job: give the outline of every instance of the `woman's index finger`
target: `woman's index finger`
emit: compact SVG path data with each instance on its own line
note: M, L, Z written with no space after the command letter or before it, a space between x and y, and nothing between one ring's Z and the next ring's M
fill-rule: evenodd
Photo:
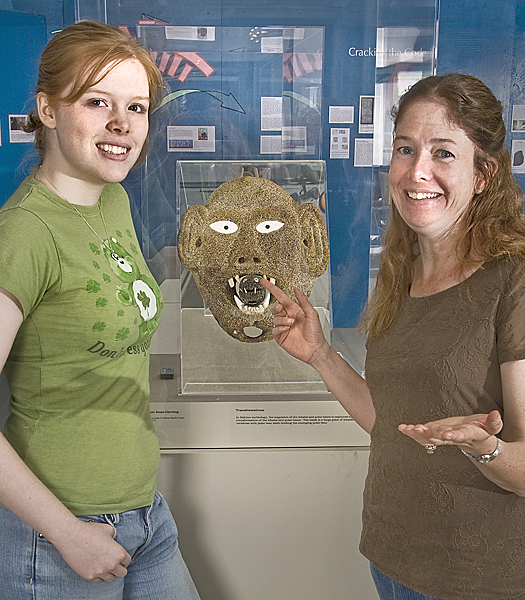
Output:
M277 286L265 278L261 278L260 282L281 304L285 305L293 302L286 293Z

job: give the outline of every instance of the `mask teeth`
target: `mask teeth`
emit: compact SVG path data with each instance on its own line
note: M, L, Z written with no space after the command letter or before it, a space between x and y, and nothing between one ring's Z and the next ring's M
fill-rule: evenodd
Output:
M234 288L235 284L235 282L240 283L240 279L239 275L236 275L235 278L231 277L228 281L230 288ZM262 277L268 280L273 284L275 285L276 283L276 279L272 277L268 277L265 275Z
M269 302L269 293L266 300L261 304L257 306L248 306L242 303L238 297L234 294L234 300L239 310L240 310L244 313L249 314L262 314L267 307ZM268 299L268 303L265 305L267 299Z
M240 277L238 274L228 280L228 284L231 289L235 289L233 296L237 308L244 313L249 314L262 314L268 307L270 302L271 296L269 292L266 292L265 298L263 302L256 306L249 306L243 303L238 296L240 281ZM272 277L268 277L264 274L263 277L275 285L276 279Z

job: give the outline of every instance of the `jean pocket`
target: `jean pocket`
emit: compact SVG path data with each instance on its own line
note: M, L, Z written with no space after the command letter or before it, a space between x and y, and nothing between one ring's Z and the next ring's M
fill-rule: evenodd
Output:
M113 530L113 539L115 539L117 531L116 531L114 515L97 514L95 515L77 515L77 519L87 523L91 523L106 524L111 526Z
M77 515L77 519L87 523L100 523L104 524L108 522L107 521L105 517L105 515Z

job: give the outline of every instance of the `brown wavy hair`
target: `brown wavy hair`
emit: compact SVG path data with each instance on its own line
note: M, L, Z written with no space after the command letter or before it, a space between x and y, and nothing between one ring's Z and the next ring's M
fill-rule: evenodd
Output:
M459 263L466 266L475 259L485 261L503 255L516 255L525 256L525 220L523 210L523 193L512 173L510 154L504 146L506 131L502 116L502 106L485 84L475 77L458 73L452 73L442 76L433 76L420 80L402 96L397 107L392 110L394 121L394 136L397 125L414 102L436 102L445 107L450 123L462 129L475 147L474 166L486 183L483 191L474 195L461 220L461 234L456 247L456 253ZM413 277L415 260L419 254L417 236L405 223L392 202L392 217L386 230L384 247L376 285L363 316L362 327L369 336L377 336L389 328L403 307L408 289ZM498 165L495 170L494 159Z
M162 76L146 49L119 29L94 21L82 21L67 27L56 35L46 46L40 60L36 93L43 92L48 96L51 105L55 107L62 103L71 104L79 98L92 86L97 84L114 66L128 59L137 59L145 69L149 86L150 114L161 99L164 88ZM35 110L29 113L28 123L24 129L28 132L35 132L35 145L42 162L45 153L46 145L46 129Z

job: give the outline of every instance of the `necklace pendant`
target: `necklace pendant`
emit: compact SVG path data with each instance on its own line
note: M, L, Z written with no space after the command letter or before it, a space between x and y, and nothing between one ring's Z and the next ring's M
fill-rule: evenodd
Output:
M111 257L114 261L118 261L120 257L119 256L119 255L114 252L111 253Z

